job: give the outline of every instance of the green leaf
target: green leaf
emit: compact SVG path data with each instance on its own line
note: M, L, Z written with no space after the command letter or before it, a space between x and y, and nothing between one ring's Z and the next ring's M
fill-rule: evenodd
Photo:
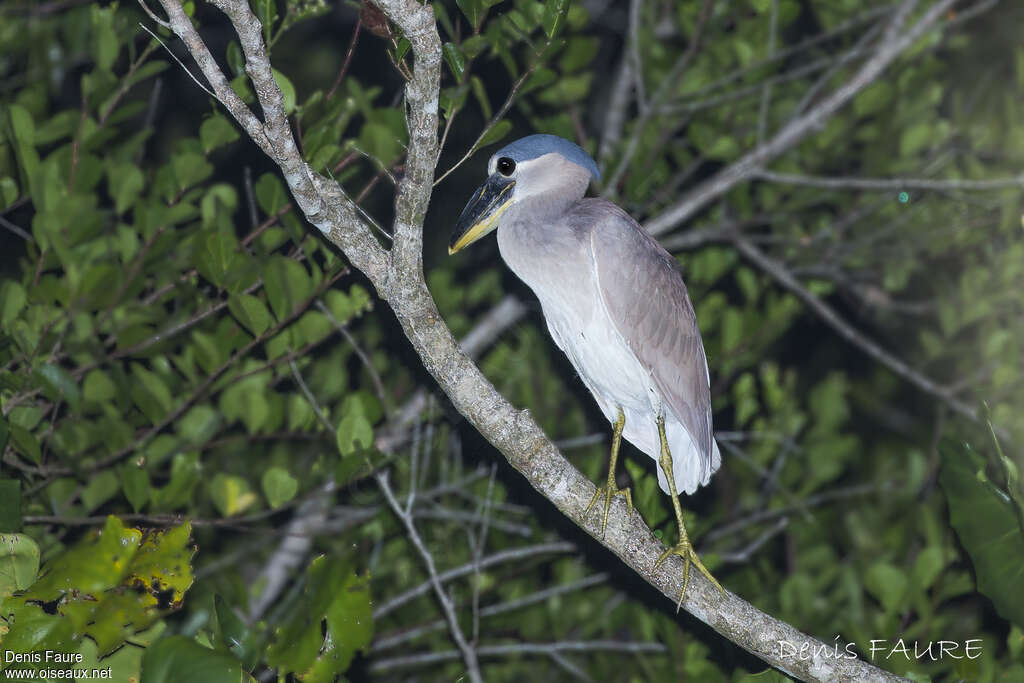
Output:
M77 410L80 406L82 398L82 393L75 379L65 370L59 366L51 364L46 364L36 369L36 374L41 381L45 395L52 400L60 399L66 401L73 410Z
M32 115L23 107L13 104L8 107L8 116L14 137L17 158L26 180L30 195L34 198L39 198L36 180L39 164L39 157L34 147L35 129Z
M479 27L479 23L483 15L483 9L481 0L456 0L456 3L468 21L471 27L475 28Z
M373 445L373 430L370 421L361 412L352 411L342 417L336 431L336 441L339 452L344 457L351 455L357 451L369 448Z
M312 285L308 273L303 265L291 259L277 256L269 259L263 270L265 289L271 309L279 321L284 321L303 304L308 300L312 292Z
M901 605L905 596L908 583L906 575L898 568L886 562L878 561L869 568L865 577L865 586L879 601L888 612L895 612Z
M171 465L171 480L160 489L151 493L153 504L158 509L172 509L186 504L191 500L192 492L201 480L202 470L198 460L198 454L194 452L174 454Z
M894 87L886 80L881 79L868 86L853 99L854 111L858 117L865 117L877 113L885 107L892 101L894 94Z
M219 473L213 477L208 486L210 497L223 517L230 517L243 512L258 501L256 495L252 491L247 481L243 477Z
M197 241L193 257L195 264L201 275L219 287L226 287L233 278L233 271L241 260L240 256L236 253L238 249L238 242L235 236L223 231L217 230L209 233Z
M353 318L372 308L372 301L368 292L362 287L358 285L353 285L346 294L338 289L331 289L325 294L324 299L336 322L342 325L348 324Z
M465 55L472 59L480 55L483 51L489 47L489 43L487 37L483 35L474 35L462 41L460 48ZM491 117L488 113L487 118Z
M70 590L91 594L97 594L118 585L127 570L142 538L142 533L135 529L127 528L115 517L109 516L102 530L94 531L89 534L72 549L48 563L42 577L27 591L26 598L49 602L61 597Z
M1014 503L1012 497L992 483L985 475L985 460L966 443L958 445L947 440L940 447L942 458L939 481L946 495L952 525L970 557L974 567L979 591L990 598L998 613L1010 621L1024 628L1024 593L1019 589L1024 583L1024 563L1007 559L1024 557L1024 514Z
M15 591L25 590L35 582L39 567L40 553L38 546L32 538L23 534L0 534L0 598L7 598Z
M255 336L259 336L273 325L273 319L265 304L258 298L252 295L240 294L229 297L229 309L238 321L251 333Z
M172 155L171 166L178 191L183 191L201 182L211 175L213 171L213 167L199 152L186 151Z
M275 215L289 200L287 192L282 182L275 174L265 173L255 183L253 189L258 205L268 215Z
M108 186L109 192L115 203L115 213L122 214L134 205L145 186L145 178L139 167L132 163L126 162L124 163L110 164L107 168Z
M132 462L128 462L121 468L121 477L123 490L126 498L135 512L139 512L149 500L151 487L149 475L145 469Z
M470 80L471 86L475 97L481 109L484 119L489 120L492 116L492 111L489 99L484 86L480 78L474 75Z
M289 115L294 111L296 103L296 92L294 87L290 80L282 73L276 69L273 69L273 75L275 80L282 93L284 104L285 114Z
M120 480L113 470L104 470L90 478L81 495L86 511L91 512L116 495L120 489Z
M0 209L5 209L11 206L17 199L19 194L19 190L16 182L11 176L4 176L0 178Z
M361 129L358 140L358 145L361 150L380 164L388 166L403 153L405 143L407 139L406 125L400 109L378 108L371 111L370 119Z
M254 679L243 671L241 663L232 656L214 651L200 645L193 640L184 636L177 635L162 638L146 649L142 659L142 672L141 683L178 683L185 680L191 683L237 683Z
M86 401L100 402L114 399L117 395L117 387L105 372L98 369L94 369L87 374L83 386L83 396Z
M219 638L224 648L240 660L245 670L251 670L258 663L261 652L255 635L237 615L227 602L219 594L214 596L214 610L217 621Z
M458 46L450 41L443 44L443 55L445 60L457 81L461 83L465 70L465 58Z
M133 400L141 412L154 424L160 422L167 413L172 409L174 400L170 391L159 375L144 368L141 364L135 363L132 367L132 372L136 380L131 386L130 393Z
M358 577L343 563L334 558L320 556L313 561L308 570L308 580L300 603L286 622L275 629L275 640L267 649L267 663L282 674L293 673L306 680L331 681L348 668L355 653L368 647L373 635L373 621L368 576Z
M132 647L123 647L105 657L101 657L98 648L93 640L89 638L81 638L81 644L78 650L78 654L82 655L82 660L74 665L80 669L110 669L108 680L117 681L139 681L141 674L141 661L147 647L151 645L166 629L166 624L162 619L146 630L132 635Z
M499 121L484 134L479 143L475 146L474 150L480 149L487 146L495 143L505 138L512 129L512 122L505 120Z
M271 467L264 472L261 482L263 491L270 506L275 509L293 499L298 490L298 481L285 469L281 467Z
M24 427L18 424L11 423L9 426L11 440L16 450L35 464L41 463L41 450L40 445L34 434Z
M94 5L91 9L91 51L98 67L105 71L110 71L119 53L118 34L114 26L115 13L114 8L101 8Z
M923 121L914 124L902 131L900 138L899 150L900 156L905 157L913 155L917 153L926 147L932 139L932 127L928 121Z
M210 404L201 404L193 406L177 421L177 431L187 443L197 447L203 445L215 435L220 427L221 421L221 415Z
M239 139L239 133L235 127L226 117L219 114L214 114L204 120L199 129L199 135L204 151L208 153L217 148Z
M930 546L918 553L912 572L912 577L915 585L922 590L928 590L942 572L946 564L942 548L937 546Z
M27 299L25 290L20 283L12 280L7 280L0 284L0 328L8 332L12 329L12 325L26 304Z
M411 47L411 43L406 38L402 37L398 40L398 43L394 53L395 61L400 62Z

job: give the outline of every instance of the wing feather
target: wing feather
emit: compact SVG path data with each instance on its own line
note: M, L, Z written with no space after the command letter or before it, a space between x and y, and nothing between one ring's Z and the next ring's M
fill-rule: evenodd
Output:
M712 467L713 440L709 380L706 358L694 310L674 259L626 213L610 202L598 199L582 200L576 215L590 227L591 251L599 287L606 308L620 335L650 375L664 402L664 409L670 410L687 431L699 450L704 473Z

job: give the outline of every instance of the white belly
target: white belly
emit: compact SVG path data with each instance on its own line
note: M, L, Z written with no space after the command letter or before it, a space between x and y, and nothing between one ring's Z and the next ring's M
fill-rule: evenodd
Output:
M667 438L673 462L673 472L678 493L692 493L697 487L707 483L721 460L715 443L713 465L708 472L701 472L699 451L685 428L676 416L664 407L661 396L648 373L622 339L600 305L589 307L586 311L550 298L540 299L549 331L555 342L566 355L597 402L603 414L612 423L616 422L620 406L625 418L623 437L655 461L659 461L661 446L656 417L664 413ZM668 481L660 465L656 465L660 489L669 494ZM592 301L599 301L596 291Z

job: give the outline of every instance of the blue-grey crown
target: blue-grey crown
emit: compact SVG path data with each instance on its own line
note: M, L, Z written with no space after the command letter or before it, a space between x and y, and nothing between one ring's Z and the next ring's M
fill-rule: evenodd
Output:
M600 180L601 176L596 163L583 149L574 143L559 136L548 134L535 134L520 139L508 144L495 153L496 157L508 157L517 162L531 160L549 153L558 153L571 162L576 164L590 172L594 178Z

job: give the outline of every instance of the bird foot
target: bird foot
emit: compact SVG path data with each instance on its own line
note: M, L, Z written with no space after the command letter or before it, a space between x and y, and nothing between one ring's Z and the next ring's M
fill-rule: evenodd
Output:
M599 497L604 496L603 514L601 529L602 538L604 535L607 524L611 501L615 497L620 495L625 497L630 514L632 514L633 508L630 488L618 489L612 481L605 486L598 487L586 509L584 514L587 515Z
M724 593L724 589L704 565L689 540L684 536L676 545L668 548L662 553L655 565L655 569L659 566L671 555L677 555L683 558L684 562L683 584L677 606L677 613L680 608L688 587L691 563L719 590Z

